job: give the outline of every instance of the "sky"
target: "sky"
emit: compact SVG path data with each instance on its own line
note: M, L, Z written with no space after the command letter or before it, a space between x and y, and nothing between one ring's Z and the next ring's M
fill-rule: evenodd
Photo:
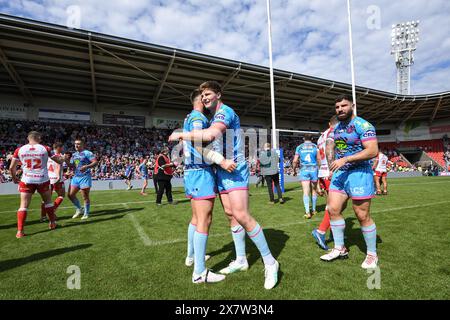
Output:
M7 14L108 34L264 66L269 66L266 0L224 0L216 1L192 0L0 0L0 12ZM411 70L411 94L427 94L450 90L450 0L353 0L351 8L353 49L356 85L396 93L396 69L394 59L390 53L392 24L419 19L419 42L414 54L415 62ZM347 10L347 0L271 0L273 59L274 68L351 84Z

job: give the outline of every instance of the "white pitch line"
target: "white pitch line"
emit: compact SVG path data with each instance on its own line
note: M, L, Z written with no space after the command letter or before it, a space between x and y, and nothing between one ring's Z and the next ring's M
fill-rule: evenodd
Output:
M130 219L132 221L133 225L137 231L141 239L145 246L150 246L154 243L153 242L148 236L136 218L133 213L127 215ZM123 206L127 209L129 209L130 208L128 204L126 203L122 203Z

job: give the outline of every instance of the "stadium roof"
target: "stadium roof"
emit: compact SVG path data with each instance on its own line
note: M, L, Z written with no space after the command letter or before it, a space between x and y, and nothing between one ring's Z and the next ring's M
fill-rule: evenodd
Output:
M192 89L204 81L213 79L221 82L225 90L225 101L232 106L240 116L251 115L270 119L269 68L132 40L0 14L0 93L22 95L25 101L33 105L33 97L55 97L74 100L84 100L92 103L93 111L103 104L120 106L124 110L131 106L140 106L149 114L158 109L190 110L188 97ZM298 127L305 127L305 123L325 123L333 113L334 97L339 94L351 92L351 85L332 80L328 80L280 70L274 70L277 119L297 120ZM450 118L450 92L432 94L405 96L357 86L358 114L377 124L386 123L399 124L408 120L424 120L430 123L439 119Z

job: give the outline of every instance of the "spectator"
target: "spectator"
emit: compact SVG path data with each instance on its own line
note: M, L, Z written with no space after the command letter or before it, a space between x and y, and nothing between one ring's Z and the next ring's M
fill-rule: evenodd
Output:
M264 181L265 181L264 177L261 173L260 160L258 159L256 163L255 173L257 177L256 186L257 189L260 183L261 183L262 187L264 187Z
M275 204L274 195L272 188L275 187L277 191L278 199L280 203L284 203L279 182L279 157L275 150L271 150L271 146L270 143L264 143L264 151L261 152L259 158L260 163L261 173L264 177L266 181L269 194L270 204Z
M172 179L175 165L170 161L169 154L169 147L163 147L156 161L155 170L157 178L158 188L156 203L157 205L161 205L162 197L165 190L169 204L174 204L172 196L172 190L171 179Z
M443 157L445 162L445 171L447 172L450 170L448 169L450 165L450 150L446 149L448 150L445 152Z

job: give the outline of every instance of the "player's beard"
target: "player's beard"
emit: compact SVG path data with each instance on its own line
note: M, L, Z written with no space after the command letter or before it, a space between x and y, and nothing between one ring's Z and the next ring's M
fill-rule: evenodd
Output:
M350 109L350 111L346 113L338 114L337 113L338 120L342 122L346 122L350 121L353 114L353 109Z

